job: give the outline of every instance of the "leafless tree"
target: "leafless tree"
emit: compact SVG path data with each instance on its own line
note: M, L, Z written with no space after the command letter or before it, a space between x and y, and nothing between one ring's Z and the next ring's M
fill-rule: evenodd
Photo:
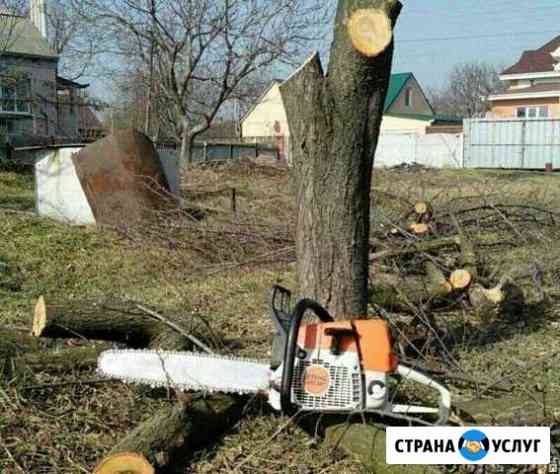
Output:
M7 50L17 41L18 31L18 25L20 24L21 18L27 11L27 0L0 0L0 54L4 53Z
M51 47L60 57L59 67L62 74L72 80L77 80L84 75L91 74L96 58L103 49L101 44L104 40L101 28L97 28L89 19L80 12L70 0L57 0L49 2L47 10L48 37Z
M158 87L152 94L165 108L165 113L173 124L175 133L181 140L181 163L190 163L192 145L196 136L210 127L223 105L234 97L246 79L281 62L298 63L303 52L309 48L309 41L318 37L328 16L328 3L317 0L119 0L72 0L77 8L107 31L111 31L123 56L140 58L148 72L153 61L153 74L149 83Z
M493 65L481 62L471 62L455 66L449 76L447 85L442 89L430 91L431 103L437 113L453 115L464 117L483 117L489 108L485 97L491 94L503 90L503 84L499 78L499 70Z

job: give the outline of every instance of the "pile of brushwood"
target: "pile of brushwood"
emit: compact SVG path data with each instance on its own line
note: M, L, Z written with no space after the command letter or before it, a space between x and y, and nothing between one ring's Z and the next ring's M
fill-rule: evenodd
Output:
M519 231L519 221L526 222L527 216L519 214L525 210L516 206L489 205L461 210L461 214L451 213L435 215L430 203L418 201L404 218L387 232L377 232L371 243L372 251L370 255L372 283L371 300L379 306L404 312L416 312L418 308L433 309L466 303L477 309L508 303L522 296L516 285L520 280L530 278L538 285L542 270L535 264L509 269L500 275L484 267L480 249L510 244L512 242L489 241L477 241L476 236L482 233L469 231L472 224L488 228L495 225L510 226L523 242L528 238ZM542 211L541 217L554 225L557 217L549 211Z
M449 336L436 314L458 307L468 308L479 312L499 310L506 306L510 315L525 304L521 281L527 281L541 294L543 269L535 263L501 272L486 267L482 249L503 245L511 245L511 241L481 239L493 229L508 229L516 238L524 241L535 237L523 230L523 223L532 222L536 227L555 226L560 216L548 210L519 205L484 204L453 211L435 211L430 202L412 203L408 213L390 225L376 226L372 232L370 261L371 273L370 298L374 312L390 321L398 333L399 357L413 364L427 347L440 347L437 356L444 360L450 356L443 341ZM193 350L193 343L220 347L221 340L206 323L189 320L190 324L134 302L126 301L91 301L53 302L42 296L36 304L29 334L3 329L0 335L0 357L2 373L15 377L21 370L62 371L95 366L99 353L110 346L172 350ZM152 473L172 464L174 459L209 443L242 416L247 400L238 396L177 393L173 404L161 409L122 438L98 464L95 474L119 472ZM326 438L381 472L384 446L383 432L374 427L360 424L348 426L346 420L325 421L323 434ZM485 421L512 410L529 416L536 411L526 409L526 400L510 398L493 405L486 400L460 406L470 421ZM0 262L0 283L17 286L17 272L14 266ZM77 346L53 351L45 348L42 338L76 340ZM450 378L461 378L465 384L476 381L444 369L433 373ZM421 328L419 332L407 331L410 327ZM449 360L448 368L452 368L453 361ZM493 389L502 389L497 383Z

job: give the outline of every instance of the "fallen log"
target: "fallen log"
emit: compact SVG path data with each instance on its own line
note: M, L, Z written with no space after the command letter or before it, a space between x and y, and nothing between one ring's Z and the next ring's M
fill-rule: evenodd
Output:
M418 223L428 223L432 221L433 215L433 209L430 203L423 201L417 201L414 206L414 211L416 215L416 219Z
M209 442L234 423L241 416L245 400L226 396L221 396L210 399L199 399L189 403L178 402L162 409L132 431L113 448L106 459L102 461L95 472L99 474L115 474L119 472L126 472L138 464L138 456L142 456L149 464L152 469L168 466L180 452L182 457L187 453L200 448ZM120 471L100 470L104 465L108 466L111 458L120 454L120 462L119 467ZM142 466L143 470L131 471L140 474L147 474L153 472L146 466Z
M531 397L529 392L526 396L510 397L495 399L485 399L462 402L454 402L453 411L462 422L475 423L481 425L502 425L509 426L538 425L549 419L557 419L560 414L560 395L555 393L549 394L535 392Z
M505 300L505 294L501 286L497 286L493 288L487 289L479 284L475 284L469 291L469 300L472 306L479 309L485 307L499 305Z
M473 276L469 270L463 269L457 269L452 272L449 278L449 282L454 290L464 290L469 287L469 286L473 280Z
M459 246L461 249L461 264L463 269L470 273L472 281L476 281L478 275L477 266L477 258L474 245L463 230L456 217L452 216L454 226L457 232L459 241Z
M326 428L324 434L326 443L330 446L340 449L348 455L356 459L364 465L368 472L373 472L377 474L426 474L438 472L429 466L411 465L390 465L386 464L386 435L384 430L362 423L352 423L347 422L330 425Z
M435 251L445 247L460 246L460 240L456 237L446 237L441 239L407 243L407 245L401 248L384 250L376 253L370 254L369 259L370 261L374 261L388 258L401 256L418 253Z
M155 474L155 470L143 456L136 453L123 452L110 456L101 462L96 468L93 474L117 474L125 472L125 473L140 474Z
M410 232L418 236L423 236L428 235L431 231L431 227L429 224L423 223L412 223L414 224L410 224L409 229Z
M70 372L74 370L82 370L96 367L99 354L104 350L110 348L106 345L99 345L83 347L67 348L58 351L46 350L35 352L26 353L17 357L12 360L12 366L18 372L29 370L35 372L41 371L52 372Z
M445 278L442 272L435 267L431 262L426 262L426 276L408 276L404 277L390 273L375 273L372 284L369 290L370 301L389 310L411 311L418 305L429 303L434 304L439 300L445 299L452 291L452 287Z
M117 342L121 342L133 347L145 347L166 327L159 321L154 320L138 309L134 303L120 301L56 303L47 302L42 295L36 303L32 325L32 334L36 337L59 338L83 338L91 340L103 340Z

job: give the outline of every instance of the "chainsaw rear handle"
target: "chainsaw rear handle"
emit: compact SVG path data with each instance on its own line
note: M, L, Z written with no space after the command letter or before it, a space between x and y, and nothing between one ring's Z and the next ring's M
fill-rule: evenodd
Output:
M280 400L282 411L288 414L294 411L295 408L291 401L291 389L297 346L298 335L302 320L307 310L312 310L322 323L326 323L334 321L331 315L318 303L310 299L302 299L297 304L293 311L284 354L283 365L283 369L280 394Z

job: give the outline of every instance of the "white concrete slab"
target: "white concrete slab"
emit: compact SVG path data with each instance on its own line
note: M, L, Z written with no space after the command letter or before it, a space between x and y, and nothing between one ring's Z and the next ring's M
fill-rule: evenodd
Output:
M95 218L76 173L72 159L72 154L79 152L81 147L70 148L48 149L40 152L35 165L36 209L40 216L49 217L67 223L76 225L95 224Z

